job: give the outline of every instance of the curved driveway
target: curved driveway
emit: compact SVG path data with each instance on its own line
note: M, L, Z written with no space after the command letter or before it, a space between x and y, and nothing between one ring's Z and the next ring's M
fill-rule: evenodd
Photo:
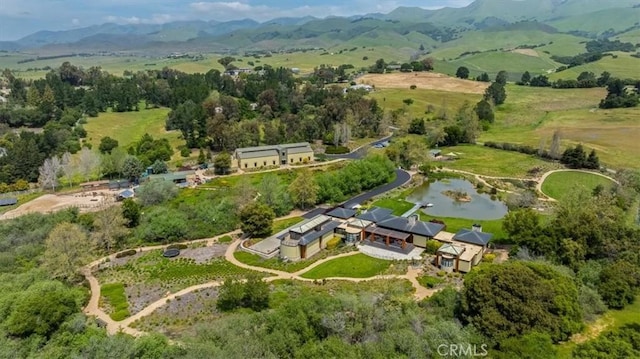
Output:
M400 187L410 181L411 177L411 174L404 170L400 169L395 170L396 177L394 181L390 183L379 186L370 191L364 193L356 196L342 204L344 208L351 208L356 205L366 201L374 197L382 194L393 189Z

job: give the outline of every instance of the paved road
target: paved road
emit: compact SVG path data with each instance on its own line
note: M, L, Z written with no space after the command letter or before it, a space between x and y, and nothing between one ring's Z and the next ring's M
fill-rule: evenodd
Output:
M339 159L349 159L354 160L363 158L367 154L367 150L371 147L377 144L382 143L391 139L392 135L379 139L374 141L368 144L362 146L356 149L349 153L345 154L338 154L332 155L328 154L326 158Z
M400 169L395 170L396 175L396 179L392 182L375 188L372 190L354 197L347 201L341 205L345 208L351 208L356 205L364 202L374 197L401 186L407 183L411 179L411 175L407 171Z

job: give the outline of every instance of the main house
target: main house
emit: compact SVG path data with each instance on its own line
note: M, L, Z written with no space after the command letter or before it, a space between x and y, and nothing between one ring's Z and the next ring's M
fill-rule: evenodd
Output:
M444 231L445 225L441 223L420 221L416 214L406 218L393 215L391 210L383 208L372 208L358 215L355 209L338 207L324 214L318 215L290 228L283 234L279 236L281 258L294 261L308 258L321 251L332 237L340 237L345 243L352 244L360 243L396 252L407 254L416 247L426 248L428 240L436 240L442 243L436 254L435 265L446 271L468 272L480 262L492 237L491 233L483 233L480 225L473 225L473 229L462 229L455 234Z
M277 145L239 148L234 151L232 158L232 167L239 169L254 169L264 167L277 166L291 164L299 164L312 162L314 157L313 150L308 142L297 143Z

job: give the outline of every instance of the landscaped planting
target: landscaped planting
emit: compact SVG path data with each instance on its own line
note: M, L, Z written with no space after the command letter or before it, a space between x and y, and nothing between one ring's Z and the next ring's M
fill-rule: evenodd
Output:
M324 263L301 275L305 278L320 279L334 277L341 277L364 278L372 277L381 274L388 269L391 263L390 261L370 257L363 254L356 254L356 255L335 259Z
M218 293L218 287L211 287L191 292L171 300L167 300L166 304L159 308L150 315L146 316L135 322L131 326L139 330L150 332L158 331L171 337L175 337L187 330L194 328L194 325L202 323L209 323L221 316L216 307L216 301Z
M222 258L213 258L200 264L195 259L178 257L171 259L164 258L160 249L145 254L120 266L114 266L96 273L99 281L104 283L117 282L125 284L134 288L144 285L137 288L141 295L132 295L147 304L159 299L168 291L173 292L195 285L216 280L223 280L227 278L242 278L251 271L237 267ZM136 305L139 310L142 305Z
M129 309L129 305L125 291L124 285L121 283L110 283L102 285L100 293L104 299L106 299L108 305L111 309L110 317L114 320L118 321L122 320L126 318L130 315Z

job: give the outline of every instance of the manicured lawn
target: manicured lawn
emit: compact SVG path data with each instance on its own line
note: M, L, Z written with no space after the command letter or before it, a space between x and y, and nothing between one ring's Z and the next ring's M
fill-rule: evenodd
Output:
M113 311L109 316L114 320L119 321L127 318L130 314L129 310L129 306L125 292L123 283L110 283L102 285L100 290L101 296L105 298L108 302Z
M393 214L399 216L405 213L409 210L414 207L414 204L399 198L383 198L372 203L372 206L385 208L393 210Z
M470 229L473 224L481 224L483 232L494 234L493 240L507 238L507 235L502 226L503 219L493 220L476 220L459 218L439 217L430 216L424 213L420 212L420 216L421 220L426 221L433 219L436 219L444 221L446 225L446 231L449 232L455 233L463 228Z
M312 279L318 279L334 277L368 278L382 273L389 268L391 262L384 260L370 257L363 254L356 254L356 255L335 259L324 263L303 274L302 277Z
M612 181L599 175L575 171L567 171L563 172L557 172L552 174L547 177L542 185L542 191L547 195L557 200L561 201L567 198L568 195L577 190L592 192L594 188L600 185L604 186L606 190L611 187L613 183Z
M533 156L510 151L499 150L479 145L461 145L453 147L445 147L441 148L443 154L455 153L457 157L452 161L441 162L436 164L449 168L467 171L482 175L501 177L511 177L524 178L529 170L535 167L539 167L546 169L557 168L558 166L554 164L540 159Z

